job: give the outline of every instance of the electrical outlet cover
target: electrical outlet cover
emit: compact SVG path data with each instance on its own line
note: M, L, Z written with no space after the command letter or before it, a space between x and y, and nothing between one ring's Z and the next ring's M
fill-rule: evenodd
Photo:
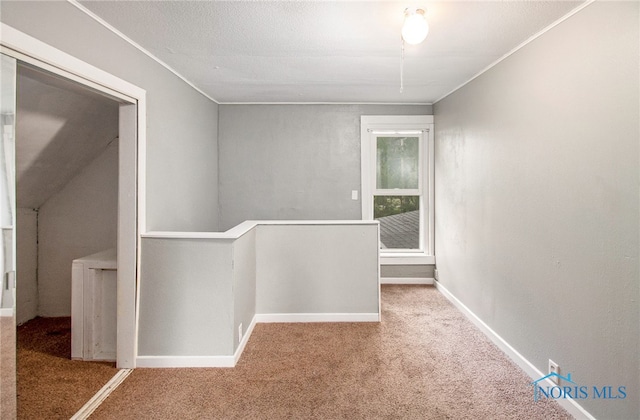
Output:
M559 377L557 376L556 375L560 375L560 370L559 365L550 359L549 358L548 365L548 373L551 374L553 373L557 374L550 377L549 379L556 384L559 384Z

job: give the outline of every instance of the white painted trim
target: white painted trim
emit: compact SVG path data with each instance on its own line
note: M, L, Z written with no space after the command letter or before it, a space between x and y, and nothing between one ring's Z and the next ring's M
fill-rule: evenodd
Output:
M133 370L131 369L121 369L82 407L71 418L71 420L82 420L87 419L114 390L130 375Z
M142 238L180 239L228 239L232 240L237 239L257 226L267 226L280 225L299 226L320 225L324 226L341 225L370 225L379 224L379 222L374 220L298 220L294 221L278 220L268 220L264 221L246 221L224 232L189 232L167 231L153 231L140 234Z
M137 146L137 152L138 160L137 177L138 181L137 185L138 191L137 197L138 219L138 234L146 231L146 187L147 183L146 179L147 169L146 171L147 141L147 111L146 90L144 94L137 98L137 133L138 137ZM140 244L140 238L138 238L138 247Z
M375 126L374 128L383 130L384 128L390 129L409 130L414 129L421 130L424 125L433 124L434 122L434 115L364 115L360 117L362 125L371 126ZM365 133L366 129L371 127L365 127Z
M228 356L138 356L136 360L136 366L139 368L195 368L218 367L235 367L235 356L230 355Z
M595 2L595 0L587 0L586 2L581 4L562 17L533 35L523 42L490 64L479 72L463 83L442 96L433 102L432 104L436 104L440 101L457 91L497 65L530 43L580 11Z
M379 245L378 244L377 260L377 275L378 283L377 287L378 299L378 309L377 307L379 321L382 322L382 307L381 284L381 258L380 254ZM376 229L377 233L377 244L381 243L380 236L380 226L378 225Z
M419 277L421 278L415 277L383 277L379 280L381 284L409 285L434 285L434 278Z
M76 260L72 262L72 272L71 277L72 281L71 304L71 356L72 360L82 360L84 357L84 280L85 271L83 263Z
M256 319L255 314L249 326L244 333L241 341L239 345L234 354L234 367L239 360L247 344L257 322Z
M19 31L10 26L0 22L0 34L1 32L0 44L4 47L31 58L46 65L43 67L50 71L50 66L75 76L79 76L81 80L79 82L87 85L86 80L96 85L109 89L106 93L112 90L129 97L129 101L133 103L145 94L145 90L74 57L43 42ZM59 71L52 70L59 75ZM64 77L69 78L67 73ZM72 77L74 81L78 80ZM91 88L95 86L90 84Z
M251 221L251 222L262 225L365 225L378 224L378 221L366 220L362 220L356 219L358 220L267 220Z
M435 265L436 261L436 257L431 255L426 255L423 253L416 253L415 255L411 255L403 254L396 256L390 255L388 254L380 257L382 265Z
M434 206L434 177L435 173L434 140L434 115L374 115L362 115L360 118L361 140L361 215L363 220L374 220L372 200L374 195L378 193L375 189L375 171L372 166L375 162L375 148L371 139L372 131L379 130L401 131L406 130L420 130L423 135L421 143L420 155L424 158L420 163L420 180L422 200L420 235L421 251L413 253L403 252L399 253L408 260L415 259L414 264L434 264L435 260L428 259L427 262L420 258L433 257L435 246L434 233L435 229ZM386 252L381 250L381 261L383 265L404 264L412 264L394 260L401 255L395 256L393 252Z
M308 323L331 322L380 322L380 317L378 313L278 313L276 314L256 314L255 316L257 323Z
M61 75L66 79L73 81L88 87L103 96L118 102L122 102L135 103L135 99L114 90L105 87L86 79L63 70L64 74L59 73L61 70L56 67L5 46L0 47L0 52L10 56L20 61L34 66L54 74Z
M452 303L483 333L501 350L527 374L532 380L536 380L546 375L537 368L490 327L440 283L435 281L436 288ZM555 400L576 419L595 420L595 418L573 399L568 398ZM533 393L531 397L533 400Z
M380 315L376 313L309 313L307 314L255 314L238 347L232 356L138 356L136 360L136 366L139 368L193 368L216 367L235 367L241 356L250 338L257 323L308 323L331 322L380 322Z
M113 95L125 102L136 105L136 129L135 136L137 155L134 182L134 198L131 202L136 205L135 220L129 227L135 231L137 250L134 257L129 258L128 254L119 256L119 273L132 272L122 269L124 262L138 276L125 284L136 293L124 294L128 298L124 302L118 299L118 368L134 368L137 351L137 319L140 248L140 226L145 227L145 206L146 186L145 182L146 140L146 91L130 83L17 30L0 22L0 44L2 52L10 55L17 53L22 60L28 59L31 64L100 91L108 95ZM118 290L124 289L118 279ZM123 147L121 132L121 152Z
M140 192L138 173L141 161L147 160L139 156L139 140L141 136L137 128L141 127L139 117L146 114L146 110L139 105L121 104L119 108L119 146L118 161L118 207L117 274L117 310L118 314L116 351L117 368L135 368L135 362L137 337L137 300L138 286L140 279L138 271L140 256L139 222L141 213L137 206L138 198L146 194ZM123 337L136 337L132 341ZM137 216L133 219L127 216L132 214ZM145 94L142 98L144 103Z
M88 9L75 0L67 0L70 4L74 6L91 18L125 41L156 62L179 78L188 85L214 103L218 104L219 102L200 89L174 69L137 43Z
M294 102L285 101L281 102L219 102L220 105L378 105L401 106L432 106L432 103L420 103L376 102Z
M0 317L14 317L14 308L10 307L12 308L0 308Z

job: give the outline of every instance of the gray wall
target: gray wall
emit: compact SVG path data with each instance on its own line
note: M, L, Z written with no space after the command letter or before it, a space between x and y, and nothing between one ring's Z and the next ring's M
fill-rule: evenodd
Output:
M233 242L233 287L234 309L234 319L233 323L234 329L234 352L238 348L240 340L238 326L242 323L242 334L245 335L256 313L256 228L251 230Z
M215 242L197 239L157 239L143 238L140 293L139 334L139 356L195 356L232 355L234 350L233 332L234 312L232 250L232 241L221 241Z
M185 356L232 356L239 346L238 326L242 323L244 335L256 314L278 318L304 314L312 316L368 316L379 314L378 253L378 225L373 223L336 225L250 225L241 237L179 238L143 237L140 292L139 355L157 363L157 356L167 356L164 366L173 366L178 358ZM186 363L199 363L191 358Z
M16 323L19 325L37 316L38 314L38 294L37 271L37 246L38 239L37 234L38 212L33 209L18 208L16 216L17 222L16 238L17 244L16 264L17 268L16 274L17 278L16 297L17 302L16 307Z
M436 250L440 282L543 373L547 371L547 360L551 358L580 385L627 386L626 400L579 400L580 404L598 418L637 418L639 408L639 269L638 265L639 203L639 39L637 2L596 2L568 19L447 98L435 104L436 150Z
M147 226L149 230L217 230L217 171L217 105L200 94L171 73L67 2L25 2L1 1L0 6L0 19L5 23L42 41L140 87L147 91Z
M38 218L38 316L71 316L71 268L73 260L111 248L115 248L117 244L118 204L118 141L114 140L106 150L83 169L60 191L49 198L39 209Z
M118 141L113 141L106 150L86 166L59 191L54 194L37 210L20 208L18 212L17 249L18 280L17 295L17 323L22 323L37 316L71 316L71 264L74 259L107 249L116 247L118 190Z
M332 105L221 105L219 109L220 229L226 230L246 220L349 220L361 218L361 201L351 200L351 190L360 190L360 115L431 115L431 106Z
M381 277L386 278L433 278L435 265L381 265Z
M96 158L119 134L119 107L118 103L71 82L36 71L21 64L18 68L17 89L16 142L16 154L17 206L24 208L38 208L54 194L59 191L83 168Z
M256 239L257 257L256 262L258 275L256 294L256 314L368 314L379 313L378 226L374 224L362 225L259 225Z

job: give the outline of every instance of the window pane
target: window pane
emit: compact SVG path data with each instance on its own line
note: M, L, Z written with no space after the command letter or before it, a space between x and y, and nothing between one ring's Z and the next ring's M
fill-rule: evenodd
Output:
M419 249L420 245L419 237L420 229L420 201L419 196L374 196L374 219L380 221L381 248L385 249Z
M376 183L377 189L417 189L419 186L419 137L377 137L376 164Z

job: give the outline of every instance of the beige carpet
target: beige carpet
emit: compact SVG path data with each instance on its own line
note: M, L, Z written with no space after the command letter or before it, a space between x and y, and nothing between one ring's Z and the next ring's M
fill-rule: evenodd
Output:
M16 414L16 397L15 393L16 381L15 371L16 367L16 354L15 345L16 336L15 317L0 317L0 419L14 419Z
M17 332L18 340L17 363L18 419L69 419L99 390L117 373L115 363L74 361L70 359L71 349L71 318L36 318L18 327Z
M235 369L137 369L95 412L91 419L559 419L571 417L553 401L534 402L529 378L491 343L432 286L382 286L383 323L285 324L258 324L238 365Z

